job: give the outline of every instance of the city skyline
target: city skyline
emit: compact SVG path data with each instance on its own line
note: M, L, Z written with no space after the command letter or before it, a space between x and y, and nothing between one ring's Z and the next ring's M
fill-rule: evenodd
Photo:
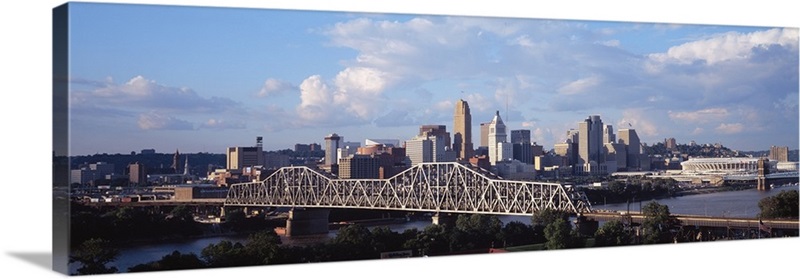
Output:
M325 135L336 133L356 142L369 138L411 139L420 125L437 124L453 128L453 109L459 98L469 102L474 130L499 111L509 130L531 129L531 140L549 149L566 138L566 132L587 115L599 115L616 129L635 128L642 142L652 144L671 136L679 142L720 143L737 150L766 150L772 145L798 147L797 28L781 28L605 22L296 11L113 5L79 3L73 11L70 89L72 154L123 153L149 148L166 151L223 153L228 146L249 146L253 137L264 136L264 150L290 149L295 143L322 143ZM144 12L164 15L147 22L136 21ZM473 133L471 142L480 142L479 133Z

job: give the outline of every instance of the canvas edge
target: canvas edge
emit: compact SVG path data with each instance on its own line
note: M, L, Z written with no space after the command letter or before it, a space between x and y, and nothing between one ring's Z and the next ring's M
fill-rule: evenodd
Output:
M69 2L56 7L52 11L52 53L53 57L52 64L52 114L52 153L53 167L52 188L53 192L52 199L52 270L64 274L69 274L69 222L70 218L69 179L70 174L69 165L68 101L69 37Z

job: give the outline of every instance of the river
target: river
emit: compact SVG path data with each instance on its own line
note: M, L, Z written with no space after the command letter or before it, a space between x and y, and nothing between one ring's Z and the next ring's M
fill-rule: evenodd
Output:
M673 214L738 217L755 217L759 212L758 203L762 198L776 195L784 190L798 190L798 185L781 187L768 191L759 191L755 189L692 195L656 200L660 204L667 205ZM126 272L129 267L148 262L160 260L163 256L175 251L183 253L194 253L200 257L202 249L209 245L225 240L236 242L245 242L247 238L246 234L237 236L222 236L191 239L153 244L143 244L121 248L119 256L115 262L108 264L117 267L120 272ZM297 237L281 237L282 243L290 245L301 245L321 242L335 237L338 231L332 230L329 234L319 236ZM612 210L624 210L639 211L640 207L646 204L650 200L626 204L593 205L593 209ZM399 232L413 228L420 230L431 224L431 221L418 220L399 224L386 225L392 230ZM530 216L498 216L504 224L514 221L530 224ZM71 268L73 273L77 265L72 264Z
M757 203L763 198L776 195L785 190L798 190L798 185L780 187L767 191L759 191L755 189L711 193L705 194L689 195L672 198L654 200L663 205L668 205L671 214L732 217L755 218L760 211ZM640 207L645 205L652 200L632 202L630 205L626 203L602 205L593 205L593 209L606 210L629 211L640 211Z

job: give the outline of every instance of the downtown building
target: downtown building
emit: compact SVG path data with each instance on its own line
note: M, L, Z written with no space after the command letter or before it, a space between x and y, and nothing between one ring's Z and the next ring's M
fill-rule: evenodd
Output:
M457 159L462 160L467 160L473 156L474 150L472 140L472 123L470 109L468 103L465 101L460 99L455 105L454 118L453 143L452 148L456 155Z
M497 110L496 113L489 125L488 141L489 161L492 166L496 165L497 162L507 160L513 158L513 147L511 143L507 141L506 127L501 118Z
M249 147L229 147L226 151L227 162L226 167L229 170L241 170L247 167L263 166L265 161L262 143L263 138L259 136L256 139L256 145Z
M454 162L456 159L456 154L449 146L450 141L449 136L444 125L424 125L420 127L420 133L412 139L405 141L406 155L410 162L410 167L420 163L435 162Z

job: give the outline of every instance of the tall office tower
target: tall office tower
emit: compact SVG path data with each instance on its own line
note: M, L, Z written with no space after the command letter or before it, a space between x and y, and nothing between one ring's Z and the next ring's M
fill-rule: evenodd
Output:
M772 160L780 162L787 162L788 160L788 146L770 146L769 160Z
M487 147L489 146L488 141L489 127L491 123L480 123L480 146L483 147Z
M432 136L439 137L444 140L443 144L448 147L452 146L451 145L450 138L450 134L446 130L446 125L422 125L419 129L419 136Z
M587 164L593 161L597 163L602 163L602 142L603 138L602 133L604 127L599 115L593 115L579 123L578 134L579 139L578 146L579 164L582 165Z
M342 138L335 133L325 136L325 165L329 165L328 166L337 164L338 162L337 152L340 147L341 142Z
M620 143L604 143L604 152L606 157L605 162L615 162L614 167L609 167L608 170L610 172L615 172L619 170L627 167L627 157L626 148L624 144Z
M130 183L135 186L147 186L147 174L146 167L142 164L138 162L128 164L128 169L129 179Z
M526 164L533 164L533 152L530 137L530 130L511 130L511 140L513 152L513 159L515 159Z
M469 106L467 102L460 99L455 105L453 133L453 150L455 151L457 159L467 159L473 156L472 132L471 115Z
M512 130L510 131L511 133L510 137L511 143L526 143L530 144L531 142L531 132L532 131L523 129L521 130Z
M576 144L577 145L579 141L579 134L578 130L573 129L569 129L571 130L567 131L567 135L566 143Z
M603 144L608 143L616 143L616 137L613 131L613 126L609 124L610 125L605 125L603 128Z
M261 142L263 137L257 137L256 146L250 147L229 147L227 150L227 169L232 170L261 165L262 166L265 164L263 148Z
M502 154L498 150L498 148L503 148L498 145L500 143L507 142L506 126L504 124L499 114L499 111L496 111L496 114L490 123L489 128L488 140L489 154L489 160L491 165L496 165L497 160L498 161L503 159L498 156L501 155L510 155L508 154Z
M665 148L668 150L672 151L677 149L676 139L674 138L669 138L665 139Z
M627 158L626 166L628 171L631 171L640 169L640 157L641 151L640 141L635 129L619 129L619 143L625 144L625 147Z

